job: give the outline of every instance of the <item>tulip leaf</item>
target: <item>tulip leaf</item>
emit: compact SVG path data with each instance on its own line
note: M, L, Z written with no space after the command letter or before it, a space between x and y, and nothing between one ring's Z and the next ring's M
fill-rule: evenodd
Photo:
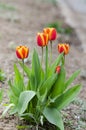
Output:
M55 61L51 66L48 71L50 76L52 74L55 72L56 66L58 66L60 64L61 60L63 57L63 53L59 54L59 55Z
M57 128L61 129L59 130L64 130L64 127L61 115L59 111L55 108L45 107L44 112L43 110L43 114L48 121L52 124L56 126L57 126Z
M40 84L41 78L41 67L38 55L35 49L34 51L32 61L32 73L34 76L35 80L34 81L35 88L36 90L39 84Z
M20 65L24 70L28 77L29 79L31 76L31 72L30 68L26 65L20 62L19 63Z
M24 90L25 86L24 88L24 83L23 78L16 65L14 63L14 67L15 77L14 82L14 86L19 89L20 92Z
M28 104L31 100L36 94L34 91L25 91L21 93L18 101L18 113L21 114L27 109Z
M51 106L55 107L59 110L63 109L65 107L71 102L72 102L77 95L80 91L81 89L81 85L77 85L69 89L58 97L56 99L53 104L52 102L51 105Z
M80 71L81 70L76 70L78 71L75 71L72 75L65 83L65 89L72 83L75 78L79 75Z
M47 80L42 83L42 85L40 86L39 91L41 97L43 95L44 98L44 94L46 98L47 95L48 95L48 93L52 87L55 82L58 76L56 73L49 77L48 77ZM46 94L45 94L46 93Z
M2 114L3 118L6 114L11 108L15 106L12 102L11 104L9 104L3 112Z
M63 66L61 66L61 70L59 74L58 73L58 77L54 85L53 84L52 94L51 92L51 97L53 97L53 98L58 96L59 95L63 92L65 88L64 89L65 78L65 74L66 76L65 70Z

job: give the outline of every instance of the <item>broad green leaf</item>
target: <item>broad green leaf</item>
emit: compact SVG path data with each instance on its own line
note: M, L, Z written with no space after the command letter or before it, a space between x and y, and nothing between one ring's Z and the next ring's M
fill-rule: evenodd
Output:
M53 108L49 107L45 107L44 112L43 110L43 114L48 121L52 124L56 126L61 130L64 130L64 127L61 115L59 111L55 108L51 107Z
M27 109L28 104L31 100L36 94L34 91L25 91L21 93L19 98L18 105L18 113L21 114Z
M31 113L24 113L19 115L21 116L19 117L25 118L23 119L29 120L31 117L36 123L36 120L33 114Z
M64 93L57 98L54 102L54 103L51 104L51 106L55 107L59 110L63 109L65 107L71 102L72 102L77 95L80 91L81 89L81 85L77 85L69 89Z
M43 94L43 97L45 97L49 94L48 93L52 87L56 80L58 76L56 73L52 75L53 76L48 77L48 79L42 83L42 84L39 89L39 93L41 97Z
M41 78L41 67L38 55L35 49L34 51L32 61L32 75L33 73L35 80L35 84L34 82L35 85L36 90L39 84L40 84Z
M19 87L13 86L15 85L11 83L11 80L9 80L8 83L10 87L10 91L9 89L10 93L10 95L13 95L16 97L19 97L20 93L19 89L17 88ZM13 94L11 94L11 93L12 93Z
M6 76L4 72L0 69L0 81L3 82L5 80Z
M22 70L23 68L29 79L31 76L31 71L29 67L24 64L20 62L19 63L22 68Z
M14 72L15 72L14 85L17 89L18 87L18 89L20 92L24 90L25 88L22 74L20 73L16 65L14 63Z
M80 71L79 69L78 71L74 72L70 78L65 82L65 89L72 83L75 78L79 75Z
M61 66L61 70L59 74L58 73L58 77L54 85L53 86L52 92L51 95L52 98L56 97L61 94L64 90L65 88L64 89L65 77L66 73L64 68L65 67Z
M63 57L63 53L59 54L59 55L55 61L51 66L48 71L49 75L53 74L55 72L56 66L58 66L60 64L61 60Z
M9 104L6 108L2 114L2 117L4 117L9 110L11 108L15 106L13 103L11 104Z

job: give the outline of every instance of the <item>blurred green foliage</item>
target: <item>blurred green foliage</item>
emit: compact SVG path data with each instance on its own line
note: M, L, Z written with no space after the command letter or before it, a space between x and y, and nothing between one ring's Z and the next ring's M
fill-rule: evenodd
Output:
M0 80L2 83L5 79L5 74L0 68Z
M58 22L54 22L46 24L46 27L51 27L56 28L56 29L58 33L70 35L73 31L74 30L70 27L65 25L64 27L64 23L60 22L56 21Z
M15 7L9 4L1 3L0 1L0 10L4 10L15 11L17 9Z

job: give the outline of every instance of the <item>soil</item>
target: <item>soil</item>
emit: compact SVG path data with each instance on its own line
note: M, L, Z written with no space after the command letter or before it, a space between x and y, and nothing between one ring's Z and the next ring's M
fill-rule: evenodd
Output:
M30 51L30 53L29 60L31 56L34 48L34 47L38 49L39 54L41 54L41 50L39 46L38 48L36 45L36 36L37 32L40 32L44 28L47 23L50 23L58 20L62 22L64 21L65 26L67 26L69 25L66 25L65 20L60 12L61 12L60 9L51 2L40 0L15 0L0 0L0 64L0 68L3 69L6 75L6 79L4 83L0 83L0 88L3 88L4 90L4 96L2 104L0 104L0 130L15 130L17 129L16 126L18 124L18 120L16 117L7 115L5 118L1 118L1 115L4 109L4 104L8 103L8 99L7 92L9 86L8 85L8 79L11 78L12 78L13 72L13 64L16 63L17 59L15 54L15 50L16 46L23 44L29 47ZM56 42L53 45L53 54L54 60L57 56L57 43L62 41L64 42L66 41L70 43L71 47L69 55L67 55L66 60L67 77L69 77L75 70L80 69L85 72L86 72L86 61L85 63L86 58L85 54L82 49L82 45L79 40L75 31L71 34L72 35L58 34L58 38ZM85 100L86 98L86 77L82 75L83 76L79 76L75 82L76 83L81 83L83 87L79 95L79 97L83 100ZM76 111L76 109L74 106L74 110ZM64 128L68 130L70 129L68 128ZM79 129L82 130L86 130L84 129Z

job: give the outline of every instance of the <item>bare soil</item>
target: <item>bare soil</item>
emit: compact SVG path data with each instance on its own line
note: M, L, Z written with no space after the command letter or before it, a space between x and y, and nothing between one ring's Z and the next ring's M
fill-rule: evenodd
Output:
M29 59L31 56L34 48L35 46L38 50L40 55L41 54L41 50L40 48L36 46L36 36L37 32L40 32L45 26L48 23L56 21L61 21L65 23L65 26L67 26L59 8L60 7L55 6L53 3L41 0L0 0L0 68L3 69L6 74L6 80L4 83L0 83L0 88L3 88L4 90L4 96L2 104L0 104L0 130L15 130L17 129L16 126L18 123L18 119L15 117L11 117L7 115L6 118L1 119L1 115L4 109L4 103L5 105L8 101L7 92L9 86L8 85L8 79L11 78L12 78L13 72L13 64L16 63L17 59L15 54L15 50L16 46L23 44L29 47L30 49L30 54ZM70 42L71 47L69 55L67 55L66 60L67 77L69 77L75 70L80 69L85 72L86 72L86 53L85 55L82 49L82 45L79 40L75 31L73 31L73 32L70 36L58 34L58 38L56 42L53 45L53 54L54 60L57 56L57 45L58 41L61 42L66 42L64 41ZM86 77L82 75L76 80L75 79L75 83L81 83L83 87L79 95L79 97L83 100L85 100L86 98ZM77 109L75 106L74 108L75 112ZM70 130L69 128L65 128L65 129ZM84 129L79 129L82 130L86 130Z

